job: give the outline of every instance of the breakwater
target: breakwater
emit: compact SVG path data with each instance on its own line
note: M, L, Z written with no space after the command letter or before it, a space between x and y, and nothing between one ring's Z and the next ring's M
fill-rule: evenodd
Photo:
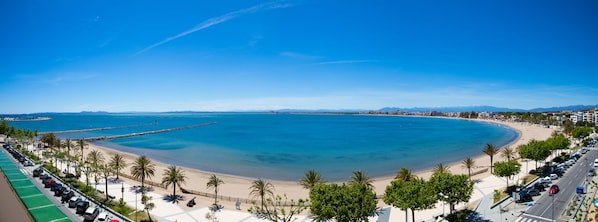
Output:
M41 135L50 133L57 134L75 133L86 132L94 131L111 130L120 129L131 128L142 127L146 126L157 125L157 122L155 122L151 124L140 124L124 126L108 127L91 128L87 129L68 130L58 131L43 132L39 133Z
M208 122L210 123L205 123L193 125L171 128L156 130L141 132L132 133L119 135L107 136L95 137L87 138L83 139L90 142L102 140L109 140L114 139L123 138L153 134L162 133L180 130L206 126L217 124L217 122Z

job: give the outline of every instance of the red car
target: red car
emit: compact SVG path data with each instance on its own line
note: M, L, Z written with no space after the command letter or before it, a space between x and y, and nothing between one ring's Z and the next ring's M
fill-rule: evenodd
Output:
M549 194L552 195L553 195L559 192L559 186L555 184L551 186L549 190Z

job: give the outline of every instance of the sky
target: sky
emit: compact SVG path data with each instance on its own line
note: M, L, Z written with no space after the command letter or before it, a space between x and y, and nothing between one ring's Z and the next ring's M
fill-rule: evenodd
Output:
M0 113L9 114L45 112L114 111L234 111L296 109L357 109L374 110L386 107L444 107L485 105L524 109L598 103L598 0L464 1L395 0L367 1L343 0L250 1L238 0L206 1L54 1L0 1L0 90L2 97Z

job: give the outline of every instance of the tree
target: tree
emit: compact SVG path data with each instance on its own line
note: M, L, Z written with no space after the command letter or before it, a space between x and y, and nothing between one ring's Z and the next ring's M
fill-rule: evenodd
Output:
M71 158L70 159L71 154L70 153L71 147L74 147L74 144L72 140L70 139L65 139L63 146L66 148L67 148L66 154L67 162L67 172L70 172Z
M147 195L146 196L146 192L142 190L142 196L141 201L144 206L144 210L146 210L148 217L150 221L150 222L153 221L149 212L151 210L156 207L154 206L156 205L152 202L152 197Z
M410 169L402 167L398 172L397 170L397 175L395 176L395 180L404 181L409 181L417 178L416 176L412 174L411 170L408 170Z
M116 178L118 181L119 177L120 171L121 170L125 168L127 164L126 163L124 160L123 156L118 153L117 153L113 155L110 161L110 165L116 172Z
M310 210L315 220L333 220L341 222L350 221L367 221L369 216L371 216L377 212L376 203L377 201L375 192L369 187L362 183L354 183L350 185L326 184L319 184L313 187L310 191Z
M487 155L490 157L490 170L492 174L493 160L493 156L498 152L498 148L496 148L493 144L489 144L488 142L482 151Z
M437 199L445 202L450 204L450 213L452 214L455 205L461 202L468 202L473 192L473 182L468 179L466 175L455 175L448 173L439 173L437 174L433 174L429 181L431 183L431 187L435 194L437 194Z
M219 178L215 175L212 175L206 185L208 190L213 188L215 193L214 206L218 206L217 203L218 187L223 184L224 184L224 181Z
M509 177L516 174L520 172L520 168L521 166L517 161L513 160L509 161L499 162L495 163L495 168L494 175L501 177L505 177L506 178L507 186L508 188L509 182Z
M513 157L514 159L515 154L515 150L510 147L506 147L502 149L501 154L502 157L507 159L507 161L510 161Z
M310 189L316 185L321 183L325 183L325 181L318 172L314 170L309 170L311 171L306 172L299 182L305 189Z
M449 166L446 166L441 163L439 163L433 170L433 172L434 174L439 173L450 173L450 171L448 167Z
M563 129L562 133L563 132L566 135L570 135L573 129L575 128L574 125L571 120L565 120L562 125Z
M96 150L92 150L89 154L88 152L87 160L94 176L95 182L96 182L95 185L97 188L97 185L99 178L98 179L99 173L99 166L103 164L104 160L103 154Z
M150 159L145 156L139 156L135 161L132 166L130 170L131 170L131 174L135 179L140 180L141 180L142 188L142 192L144 189L144 184L145 178L150 178L154 176L155 166L151 161Z
M592 134L592 130L591 128L583 127L576 127L578 128L573 128L571 132L571 135L573 138L582 139L590 135L591 132Z
M462 167L466 168L468 171L468 178L471 179L471 169L475 167L475 160L470 157L467 157L466 159L462 161Z
M253 181L252 184L249 189L251 190L249 194L255 198L260 198L262 208L265 208L266 201L265 203L266 196L273 196L274 185L269 182L262 179L258 179Z
M538 168L538 163L539 161L543 161L548 157L550 156L551 152L549 145L548 147L545 141L540 141L532 139L527 144L526 151L529 156L529 159L534 160L536 163L536 168Z
M80 139L76 141L76 145L80 148L81 152L81 158L83 159L81 159L83 162L84 152L84 148L88 145L84 139Z
M412 213L412 221L415 221L415 211L418 210L432 209L437 201L436 196L438 195L434 193L430 183L420 178L419 178L408 181L393 180L389 186L387 186L383 200L387 204L400 208L406 212L406 222L407 220L407 209L411 209Z
M99 167L99 171L105 181L105 190L106 200L110 199L109 198L108 191L108 177L112 174L113 170L109 165L105 164L100 164Z
M278 195L273 199L271 198L266 198L266 204L260 208L254 201L254 206L250 207L248 211L256 216L257 218L264 219L274 222L287 222L294 221L294 215L299 214L304 211L307 207L307 200L300 199L296 202L292 199L289 201L285 193L282 197Z
M362 184L368 187L373 189L374 188L373 184L372 184L374 180L369 177L366 172L360 171L353 171L353 175L351 177L349 182L348 183L349 185L356 184Z
M169 188L167 187L172 184L173 186L173 197L174 201L172 202L176 202L177 198L176 193L176 189L177 185L182 186L180 185L185 183L186 176L184 175L184 171L180 168L174 165L170 165L164 172L161 184L165 186L165 188Z

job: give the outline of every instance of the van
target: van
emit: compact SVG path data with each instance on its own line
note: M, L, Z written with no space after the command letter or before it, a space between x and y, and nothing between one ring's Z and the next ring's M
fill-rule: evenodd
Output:
M99 209L96 207L89 207L91 208L87 208L83 216L86 221L94 221L98 215L99 213Z

